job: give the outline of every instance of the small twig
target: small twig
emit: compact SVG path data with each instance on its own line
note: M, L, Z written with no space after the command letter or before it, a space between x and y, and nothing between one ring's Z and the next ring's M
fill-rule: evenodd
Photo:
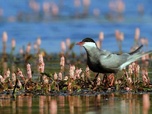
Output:
M17 78L15 84L12 94L13 99L14 97L15 91L17 87L18 80Z

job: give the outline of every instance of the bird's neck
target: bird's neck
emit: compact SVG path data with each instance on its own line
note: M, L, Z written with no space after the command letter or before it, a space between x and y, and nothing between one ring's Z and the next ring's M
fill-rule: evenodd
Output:
M91 42L87 42L86 44L85 42L83 46L87 52L90 53L90 52L95 50L98 49L97 45L96 44Z
M87 53L87 57L93 57L98 55L100 49L96 47L92 47L86 48L85 46L85 49Z

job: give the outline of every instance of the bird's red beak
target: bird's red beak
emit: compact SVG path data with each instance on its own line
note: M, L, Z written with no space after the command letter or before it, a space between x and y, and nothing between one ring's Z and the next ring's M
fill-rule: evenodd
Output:
M75 44L78 45L82 46L84 43L85 42L79 42Z

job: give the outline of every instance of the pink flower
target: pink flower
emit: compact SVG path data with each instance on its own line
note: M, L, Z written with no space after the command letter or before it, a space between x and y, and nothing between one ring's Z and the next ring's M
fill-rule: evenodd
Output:
M5 82L5 80L0 74L0 82L3 83Z
M36 51L38 48L38 47L37 43L34 43L34 46L33 46Z
M124 39L124 34L118 30L115 31L115 36L118 41L123 41Z
M148 43L148 39L146 38L141 38L140 40L141 44L146 45L147 47Z
M44 72L45 64L43 60L43 58L42 54L39 54L39 58L38 69L40 73L43 73Z
M29 4L30 8L32 8L34 11L38 12L40 9L40 4L33 0L32 1L30 0Z
M49 84L49 80L47 76L45 75L44 74L43 79L44 84Z
M137 77L140 71L140 66L135 62L133 62L132 65L133 74L134 72Z
M58 76L56 72L54 75L54 80L57 80L58 78Z
M18 68L17 75L21 77L22 78L24 78L24 76L21 70Z
M66 46L69 48L71 44L70 38L67 38L66 41Z
M131 89L128 87L125 88L127 92L128 91Z
M136 65L136 69L135 69L137 74L139 74L140 70L140 67L137 63Z
M7 42L8 38L7 32L3 32L2 36L2 40L5 44Z
M38 37L36 43L39 47L41 44L41 39L42 38Z
M43 63L39 63L39 72L42 73L44 72L45 64Z
M10 70L8 69L4 74L4 79L11 77L10 76Z
M117 40L119 40L120 32L121 31L117 30L115 32L115 36Z
M29 64L27 64L27 73L28 79L31 79L32 77L31 65Z
M94 16L96 16L96 17L100 15L100 9L96 8L94 8L93 11Z
M104 38L104 34L105 33L101 32L99 34L99 39L101 42Z
M60 59L60 66L63 67L65 66L65 57L62 55Z
M137 28L135 30L135 40L137 41L139 39L140 35L140 30L141 29Z
M88 66L86 68L86 72L89 72L90 70Z
M20 48L19 53L22 55L24 52L22 48Z
M80 78L80 75L82 71L81 67L79 70L78 67L75 71L75 74L76 78Z
M80 0L74 0L74 3L75 7L79 7L81 4Z
M39 54L39 63L42 63L43 61L43 55L41 54Z
M62 80L62 73L60 71L58 75L58 80Z
M131 63L128 68L128 72L131 76L133 73L133 68L131 67L133 67Z
M12 48L15 48L16 44L15 38L14 40L13 38L11 42Z
M142 69L142 79L144 84L148 84L150 80L149 81L148 72L146 69Z
M68 76L65 76L64 79L66 82L68 80Z
M123 1L121 0L113 0L115 1L111 1L109 4L109 6L111 10L116 12L117 13L123 13L123 12L125 9L125 5Z
M90 5L90 0L83 0L83 4L86 8L87 7Z
M12 73L12 81L15 82L16 80L16 74L14 73Z
M31 49L31 44L29 43L26 48L26 52L29 53L30 53Z
M124 33L121 32L119 38L120 41L123 41L124 39Z
M107 81L109 82L109 86L113 86L114 82L114 78L115 78L113 73L107 76Z
M145 76L147 75L142 75L142 79L144 83L147 83L148 81L147 77Z
M97 47L100 48L101 48L101 44L99 40L97 42L96 40Z
M9 77L10 77L10 70L8 69L6 73L6 76Z
M132 83L132 81L131 77L128 77L127 79L129 83Z
M70 65L70 69L69 72L70 78L76 79L75 78L75 66L74 65Z
M57 5L56 4L52 4L52 13L54 16L58 15L59 9Z
M97 79L97 85L99 86L101 83L101 78L99 76Z
M61 51L64 52L66 51L66 46L64 41L62 41L61 44Z
M50 11L50 7L51 9L50 5L51 6L48 2L44 2L43 5L43 9L44 13L48 14Z

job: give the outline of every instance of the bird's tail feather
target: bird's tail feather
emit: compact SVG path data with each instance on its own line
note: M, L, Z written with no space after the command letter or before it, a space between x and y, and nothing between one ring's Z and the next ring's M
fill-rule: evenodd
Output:
M141 46L140 46L135 50L129 53L131 55L132 55L138 52L143 46L142 44Z
M130 55L130 56L126 62L120 66L120 68L121 70L127 66L131 63L135 61L145 55L150 54L152 53L152 50L144 53L139 52L132 55Z

